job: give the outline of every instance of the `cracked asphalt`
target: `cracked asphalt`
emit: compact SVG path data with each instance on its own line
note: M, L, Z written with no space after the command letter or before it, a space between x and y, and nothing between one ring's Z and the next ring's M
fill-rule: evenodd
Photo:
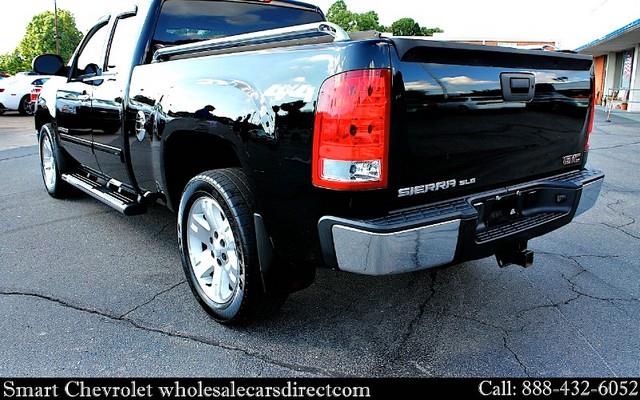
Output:
M31 118L0 116L0 350L0 376L497 376L640 376L640 179L640 123L616 114L610 124L599 111L589 159L590 164L607 172L604 192L595 209L560 230L529 244L536 252L536 266L526 270L515 266L500 270L492 258L448 268L385 278L365 277L323 270L312 288L293 295L273 319L242 329L221 327L209 319L196 302L185 284L174 237L175 216L159 206L142 216L127 218L86 196L58 202L46 194L40 176Z

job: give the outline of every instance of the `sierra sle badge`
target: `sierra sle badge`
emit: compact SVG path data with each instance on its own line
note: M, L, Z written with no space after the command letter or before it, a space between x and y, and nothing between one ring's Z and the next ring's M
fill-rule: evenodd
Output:
M405 188L398 189L398 196L399 198L419 195L428 193L433 192L452 189L457 187L466 186L472 185L476 183L476 178L471 178L467 179L461 180L454 179L432 183Z

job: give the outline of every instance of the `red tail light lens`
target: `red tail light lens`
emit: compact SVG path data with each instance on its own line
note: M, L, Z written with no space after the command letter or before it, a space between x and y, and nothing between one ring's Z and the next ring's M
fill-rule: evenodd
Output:
M585 151L588 151L590 147L590 136L593 130L595 114L596 105L595 83L592 78L592 91L588 113L588 118L587 122L586 135Z
M30 98L31 102L34 102L38 100L41 90L41 88L35 88L31 90Z
M372 69L346 72L329 78L321 87L316 110L312 165L312 183L318 187L337 190L362 190L386 188L388 179L388 148L390 124L391 82L391 71L387 69Z

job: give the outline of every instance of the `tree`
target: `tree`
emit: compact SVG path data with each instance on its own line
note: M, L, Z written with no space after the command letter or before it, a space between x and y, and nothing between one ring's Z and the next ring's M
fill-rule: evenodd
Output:
M11 53L0 56L0 70L14 74L21 71L30 70L32 59L41 54L48 53L56 53L55 26L55 20L54 13L50 11L46 11L33 17L26 30L26 33L16 49ZM75 19L72 13L66 10L58 10L58 21L60 40L60 56L66 61L70 59L76 47L82 39L82 33L77 29Z
M391 27L386 27L380 24L379 19L379 15L374 11L370 11L363 13L356 13L349 10L344 0L337 0L329 9L327 15L327 20L340 26L347 31L364 31L373 30L383 32L391 31L394 35L401 36L431 36L436 32L444 32L439 28L433 28L421 27L416 21L411 18L403 18L393 23Z
M420 36L433 36L434 33L440 33L445 32L440 28L439 27L431 28L421 27L421 31L422 35Z
M414 19L410 18L401 18L393 23L391 26L392 33L396 36L423 36L423 32L420 26Z
M360 14L355 14L356 25L355 27L357 31L371 31L369 30L378 31L384 31L386 28L379 24L379 18L378 14L374 11L370 11Z
M23 65L24 65L24 61L18 52L15 49L13 52L5 54L0 55L0 72L12 74L12 75L16 73L24 70Z
M346 3L342 0L337 0L329 9L327 15L327 19L331 22L336 24L348 31L352 31L357 24L356 19L356 15L348 10Z

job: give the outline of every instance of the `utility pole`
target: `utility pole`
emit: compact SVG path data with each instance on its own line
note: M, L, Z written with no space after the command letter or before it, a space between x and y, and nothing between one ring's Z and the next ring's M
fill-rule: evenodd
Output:
M57 2L57 1L58 0L54 0L54 13L55 29L55 33L56 51L59 56L60 54L60 44L59 40L60 40L58 24Z

